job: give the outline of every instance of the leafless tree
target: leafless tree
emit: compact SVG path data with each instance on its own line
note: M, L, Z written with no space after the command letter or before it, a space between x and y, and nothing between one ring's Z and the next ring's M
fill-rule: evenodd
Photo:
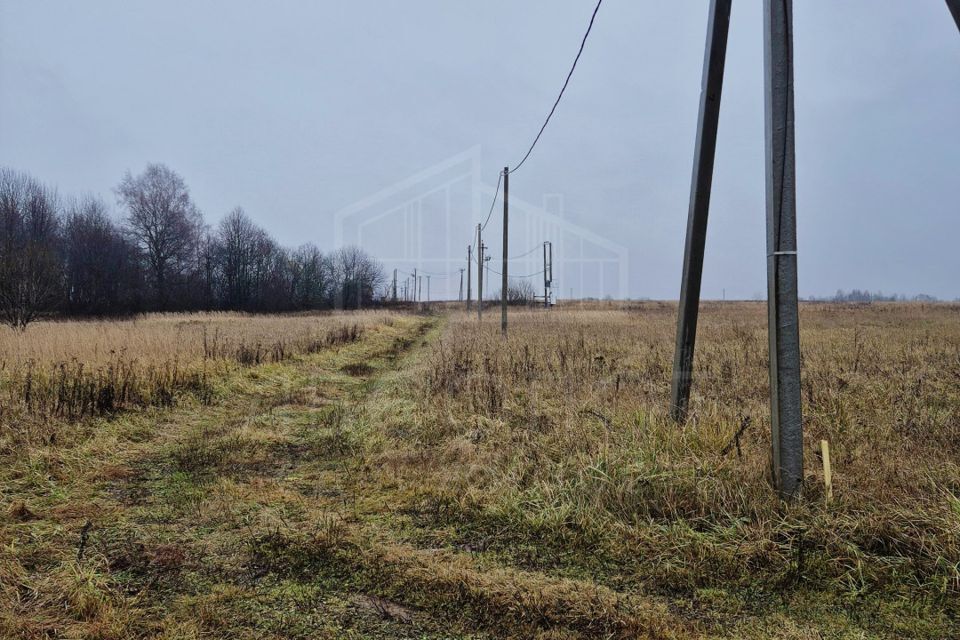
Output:
M108 215L107 204L91 195L70 202L63 223L62 243L65 281L66 311L74 314L113 315L128 313L138 310L142 279L137 258L137 250Z
M120 202L125 206L128 212L127 224L130 232L144 252L155 293L156 304L161 308L168 308L171 291L195 265L203 227L201 215L191 200L187 186L179 175L162 164L149 164L141 175L135 176L127 171L116 191Z
M9 169L0 169L0 319L11 326L22 330L41 313L52 310L62 289L62 272L58 254L59 228L57 213L58 201L55 193L29 176Z
M332 266L329 259L324 256L317 247L311 244L305 244L294 251L290 257L290 270L293 307L297 309L314 309L331 305L330 299L332 280Z
M240 207L236 207L219 224L216 237L216 252L222 288L221 295L223 303L228 309L248 309L253 293L253 275L255 255L262 231L251 221Z
M509 281L507 289L507 303L510 305L527 305L534 303L536 292L535 286L528 280L524 279L518 279ZM496 299L501 299L501 294L498 292L495 296Z
M354 246L339 248L332 256L334 293L334 305L338 308L360 308L365 304L369 304L373 301L375 293L384 282L385 278L382 265L363 250Z

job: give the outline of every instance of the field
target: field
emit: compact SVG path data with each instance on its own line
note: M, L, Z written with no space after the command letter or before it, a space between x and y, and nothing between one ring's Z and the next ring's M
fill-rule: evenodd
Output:
M0 333L0 638L68 638L944 638L960 636L960 305L801 305L806 474L802 496L788 505L779 501L769 483L766 310L760 303L707 303L701 317L690 420L680 427L667 418L676 305L652 302L564 306L511 312L509 338L499 334L499 314L489 313L479 326L474 315L438 305L433 313L367 312L303 316L167 315L122 322L36 323L24 334ZM821 438L832 445L834 498L826 500L818 451Z

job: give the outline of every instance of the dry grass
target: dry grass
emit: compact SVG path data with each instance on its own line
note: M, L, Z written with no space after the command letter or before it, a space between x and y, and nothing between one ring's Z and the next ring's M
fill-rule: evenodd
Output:
M99 418L43 419L49 435L0 450L0 636L27 638L594 638L940 638L960 636L960 468L960 307L947 305L802 306L806 474L804 493L789 506L778 501L769 484L765 308L753 303L706 304L702 317L691 420L679 428L667 416L675 304L599 304L512 312L509 339L501 338L496 313L478 327L474 316L447 309L443 316L366 314L316 318L220 318L224 323L264 322L233 334L206 379L215 392L206 402L192 394L172 406ZM835 500L826 505L816 444L823 437L832 444ZM240 364L237 345L269 344L283 339L285 356ZM178 359L204 365L203 339L192 333ZM100 348L87 351L87 367L110 367ZM152 330L164 336L183 319L160 317ZM140 348L154 365L166 362L163 349ZM33 366L53 366L63 350L50 357ZM750 418L738 445L731 437Z
M228 357L245 349L255 350L258 344L262 353L272 352L276 348L301 352L317 340L322 340L330 329L347 324L367 324L386 318L387 314L379 312L288 315L254 315L228 312L185 314L150 314L127 320L104 320L40 322L29 325L24 334L4 326L0 328L0 365L6 369L21 367L31 362L47 366L76 360L91 368L109 366L119 355L145 364L160 365L170 361L193 362L207 358Z
M309 353L356 340L367 326L384 320L386 315L373 312L361 314L292 315L255 316L231 313L153 314L125 321L89 321L41 322L30 325L24 334L5 327L0 330L0 447L11 447L51 436L51 423L111 414L130 407L171 406L179 394L188 393L207 403L215 392L214 380L231 367L281 361L295 355Z
M418 501L420 517L457 528L460 543L497 550L518 563L606 575L611 584L633 583L658 593L695 595L700 588L751 589L774 594L800 585L852 595L886 592L908 599L924 598L954 612L960 583L960 307L947 305L802 306L802 334L806 472L804 493L794 505L781 504L770 489L765 306L747 303L706 305L701 321L690 423L680 428L667 419L676 306L645 302L615 310L574 309L512 313L509 339L503 340L493 321L478 329L474 316L455 315L417 376L422 382L413 430L406 415L381 455L381 461ZM835 501L825 505L817 443L822 437L832 443ZM746 417L752 420L738 445L731 439Z

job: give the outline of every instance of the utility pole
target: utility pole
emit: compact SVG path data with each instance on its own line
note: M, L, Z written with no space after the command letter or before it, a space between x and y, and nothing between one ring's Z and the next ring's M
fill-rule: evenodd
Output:
M957 25L958 29L960 29L960 0L946 0L949 9Z
M769 358L774 481L782 498L787 499L795 496L803 480L803 437L801 403L797 262L795 159L795 134L792 0L764 0L766 172Z
M392 297L393 302L396 303L397 301L397 270L396 267L393 271Z
M414 268L412 276L413 284L413 291L412 302L418 302L418 281L417 270L418 269Z
M416 287L417 287L416 297L418 302L422 302L422 283L423 275L417 277Z
M552 245L552 241L548 241L549 259L549 282L548 280L549 288L549 298L553 299L552 291L553 283L553 264Z
M426 276L427 280L427 286L428 284L427 291L428 296L427 301L428 305L431 299L430 296L430 281L431 277L432 276L428 275Z
M544 277L544 307L549 308L550 301L552 290L552 241L545 241L543 247L543 255L544 267L543 271Z
M698 316L707 222L712 184L714 161L732 0L711 0L704 64L699 117L685 246L677 326L671 397L671 414L674 420L682 421L686 418L692 379L692 367Z
M478 222L477 229L478 253L478 296L477 300L478 314L478 321L482 321L483 297L483 270L484 246L482 242L482 227Z
M466 310L469 312L471 306L472 290L472 276L471 272L472 254L472 246L468 244L467 251L467 287Z
M504 188L503 205L503 236L502 259L502 280L501 303L501 332L503 336L507 336L507 325L508 321L507 314L508 286L508 203L509 181L509 171L508 167L504 167L503 172L503 184Z
M485 246L484 257L484 262L486 266L486 274L485 278L489 283L490 279L490 261L492 260L492 256L486 255L486 248Z
M458 301L463 301L463 286L464 272L464 268L459 268L460 276L460 283L459 288Z

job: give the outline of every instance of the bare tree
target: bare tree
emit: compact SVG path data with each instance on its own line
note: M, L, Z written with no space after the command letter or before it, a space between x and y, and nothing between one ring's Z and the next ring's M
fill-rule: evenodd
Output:
M291 286L293 297L292 306L297 309L314 309L332 305L330 299L332 280L332 266L329 259L324 256L317 247L311 244L305 244L294 251L290 257L290 267Z
M201 215L191 200L187 186L179 175L162 164L149 164L141 175L134 176L127 171L117 189L118 200L128 209L127 224L130 232L144 252L155 293L156 304L161 308L168 308L171 290L196 263L196 257L203 227Z
M248 307L253 293L253 274L255 254L259 237L263 232L247 217L242 208L236 207L219 223L216 239L216 250L222 289L221 294L224 305L232 309L244 309Z
M137 250L108 215L107 205L100 199L88 196L70 202L63 225L62 241L65 283L66 311L75 314L115 315L136 311L139 305L137 300L142 280L137 258Z
M29 176L9 169L0 169L0 320L21 331L41 313L52 310L62 289L62 272L58 253L59 227L57 215L58 200L55 193Z
M511 305L526 305L533 304L536 294L536 289L529 280L521 279L509 281L507 289L507 303ZM501 296L499 292L494 296L499 300Z
M334 305L338 308L360 308L365 304L371 304L378 288L384 283L385 279L382 265L363 250L354 246L339 248L332 256L334 292Z

